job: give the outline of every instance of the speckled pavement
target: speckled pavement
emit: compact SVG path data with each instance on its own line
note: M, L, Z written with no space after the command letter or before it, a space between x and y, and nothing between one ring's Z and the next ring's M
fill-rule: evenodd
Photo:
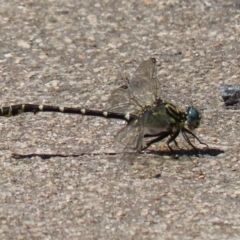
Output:
M113 1L109 0L93 1L61 0L38 1L28 0L1 0L0 7L0 101L2 106L24 103L46 104L103 109L112 90L122 85L124 77L131 77L141 61L153 57L157 58L158 75L162 83L162 99L175 103L183 109L192 104L202 111L203 121L196 133L198 137L209 145L209 149L203 149L202 154L196 155L182 139L177 139L184 150L177 161L169 155L163 142L152 146L150 150L136 156L131 165L125 158L124 154L110 155L114 150L114 135L123 126L117 122L99 118L53 113L24 114L10 118L0 118L0 239L170 239L240 239L240 162L240 112L224 109L219 89L221 84L239 84L240 66L239 34L240 30L240 1L206 0L171 0ZM15 158L13 154L22 154L23 158Z

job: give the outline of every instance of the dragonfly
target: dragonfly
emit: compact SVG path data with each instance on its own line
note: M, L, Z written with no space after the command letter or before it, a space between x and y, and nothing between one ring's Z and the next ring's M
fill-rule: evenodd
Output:
M180 108L171 103L161 100L161 85L157 75L156 58L151 58L142 62L136 70L131 80L126 80L124 85L112 91L105 110L95 110L78 107L64 107L49 105L25 104L18 104L0 108L0 116L7 117L15 116L27 112L32 112L35 114L39 112L56 112L68 114L77 114L91 116L102 117L112 119L118 119L126 121L126 125L116 134L115 138L116 142L128 149L138 153L148 148L155 143L165 139L170 152L175 153L170 144L173 143L178 147L176 139L180 133L188 144L197 151L197 149L190 140L189 136L195 138L201 144L208 146L200 140L192 131L200 126L201 118L201 114L195 107L188 107L186 111L181 110Z

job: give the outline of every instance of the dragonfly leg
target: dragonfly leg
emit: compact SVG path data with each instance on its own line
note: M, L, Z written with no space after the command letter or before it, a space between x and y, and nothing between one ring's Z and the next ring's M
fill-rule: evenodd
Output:
M169 136L171 134L168 132L162 132L157 136L156 134L157 137L145 143L147 144L140 150L144 150L146 149L151 145L154 143L158 142ZM146 135L143 137L150 137L150 135Z
M176 140L174 139L173 141L175 145L178 149L180 149Z
M170 151L175 155L175 153L173 149L171 148L170 143L173 142L174 142L177 147L179 148L177 143L175 139L176 139L180 132L180 130L178 130L173 134L171 135L169 140L167 141L167 145Z
M205 145L208 149L208 145L200 140L193 132L188 129L184 128L182 131L183 136L186 141L195 149L197 148L191 143L191 142L188 137L186 133L190 134L191 135L196 139L197 139L200 144Z

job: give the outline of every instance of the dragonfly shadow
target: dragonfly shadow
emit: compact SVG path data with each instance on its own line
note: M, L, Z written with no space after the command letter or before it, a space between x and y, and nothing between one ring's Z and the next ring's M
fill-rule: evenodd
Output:
M35 157L39 157L44 160L46 160L52 158L59 157L63 158L72 157L80 157L86 155L92 156L99 155L101 154L95 153L88 153L72 154L66 154L68 155L60 154L45 154L37 153L27 154L23 154L13 153L12 156L13 158L18 159L31 158ZM102 153L111 156L113 155L117 155L117 153Z
M180 149L174 150L175 154L178 156L194 156L198 157L207 155L212 156L217 156L222 153L224 153L224 151L220 149L216 148L204 148L202 149L196 149L198 150L192 149L188 150ZM149 150L149 151L145 153L150 154L151 154L163 156L166 155L173 156L173 154L170 150L162 151Z
M12 157L16 159L21 159L28 158L39 157L44 160L57 157L65 158L70 157L81 157L87 155L91 156L102 155L100 154L111 156L115 156L119 154L119 153L114 152L100 153L92 153L82 152L84 153L74 154L66 154L68 155L60 154L46 154L42 153L22 154L12 153ZM224 152L223 150L215 148L203 148L205 149L200 149L196 150L192 149L193 150L186 150L182 149L174 150L175 154L179 156L196 156L198 157L206 155L212 156L216 156ZM164 151L160 151L148 150L148 151L141 154L152 154L161 156L166 155L173 156L172 152L168 150Z

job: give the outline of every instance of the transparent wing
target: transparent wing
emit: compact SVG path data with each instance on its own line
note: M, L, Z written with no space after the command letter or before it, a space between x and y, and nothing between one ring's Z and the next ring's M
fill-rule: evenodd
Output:
M141 149L142 146L143 134L141 134L141 124L132 122L126 126L121 130L118 133L115 138L115 140L118 144L119 143L127 149L133 150L137 152L137 151Z
M137 69L132 79L123 86L117 89L112 92L107 105L108 109L114 112L124 113L128 112L132 114L135 114L139 117L133 120L129 124L119 131L115 139L119 143L127 149L136 151L137 152L141 150L143 146L144 135L156 135L167 129L170 124L172 119L167 113L164 103L158 98L158 94L160 86L158 79L157 79L155 66L156 64L156 60L152 58L141 63Z
M130 149L135 151L138 152L142 149L143 143L144 134L145 126L147 122L149 111L145 111L143 115L133 120L126 126L121 130L118 133L115 139L116 141L117 142L124 146L125 146L126 149Z
M130 91L129 90L128 86L123 86L119 88L118 88L115 90L113 90L110 96L106 107L108 111L111 111L120 113L124 113L128 112L133 114L137 114L138 112L142 111L142 109L134 100L131 95L132 95Z
M155 64L156 66L156 59L152 58L145 61L143 61L137 69L132 79L123 86L113 91L112 92L108 100L107 109L113 111L117 112L122 113L128 112L133 114L140 115L143 111L146 106L151 106L157 101L160 86L159 82L157 78L156 69Z
M165 105L161 102L159 102L155 107L151 109L151 108L147 109L140 117L133 120L125 127L121 130L118 133L115 139L116 141L117 142L124 146L128 149L136 150L137 152L141 150L143 145L144 134L145 135L149 135L149 136L158 134L162 132L163 131L165 131L171 122L171 118L167 114Z
M137 69L133 77L130 81L129 84L130 91L131 91L133 96L137 101L139 105L144 106L150 106L156 101L158 97L157 95L159 91L160 85L157 77L156 66L156 58L152 58L145 61L143 61Z

